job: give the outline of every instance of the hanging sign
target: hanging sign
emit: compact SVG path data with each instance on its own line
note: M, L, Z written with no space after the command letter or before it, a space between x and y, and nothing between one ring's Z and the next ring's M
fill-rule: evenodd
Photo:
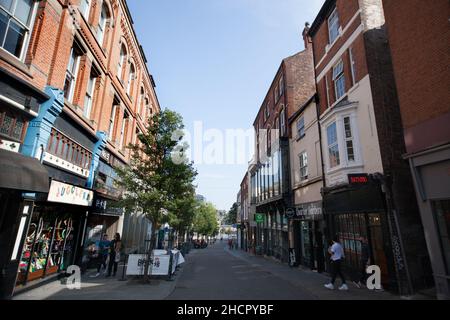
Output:
M50 187L48 198L49 202L63 203L88 207L92 206L94 194L94 192L90 190L78 187L53 180Z

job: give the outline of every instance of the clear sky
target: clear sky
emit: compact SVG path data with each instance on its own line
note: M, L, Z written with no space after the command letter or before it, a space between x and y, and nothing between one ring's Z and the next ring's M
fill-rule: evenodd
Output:
M148 60L148 67L156 82L156 91L162 108L169 108L178 112L183 116L187 130L191 133L193 145L202 135L194 135L194 123L200 121L204 133L212 129L209 143L206 134L202 148L206 149L220 133L224 135L227 129L251 129L253 122L282 59L304 49L301 33L306 21L312 23L324 1L320 0L127 0L129 6L138 38L143 47ZM240 184L248 166L246 162L251 158L251 147L238 151L245 154L246 161L234 161L234 164L219 163L211 164L201 157L194 158L199 175L196 182L198 186L197 193L202 194L219 209L228 210L236 200Z

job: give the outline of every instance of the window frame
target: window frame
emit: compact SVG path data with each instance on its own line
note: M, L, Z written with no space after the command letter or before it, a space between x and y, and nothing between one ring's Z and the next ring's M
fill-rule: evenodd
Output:
M341 165L340 148L339 143L338 124L336 120L327 125L326 129L327 137L327 144L328 160L329 169L333 169L340 166ZM333 166L331 157L333 153L334 152L329 152L333 149L331 148L335 148L337 149L337 153L336 164L335 163ZM330 143L330 139L329 131L332 126L334 126L335 140L333 143Z
M337 101L343 97L346 93L345 73L344 70L344 63L343 59L339 59L341 60L333 67L333 80L335 89L335 93L336 101ZM337 70L340 70L339 69L341 70L337 73L336 69ZM342 89L343 91L341 92L338 90Z
M334 43L339 37L340 33L339 28L340 30L339 15L337 9L336 7L327 19L328 25L328 29L329 43L330 45ZM334 21L331 20L334 19Z
M351 72L352 80L352 85L355 85L357 80L356 79L356 62L354 59L353 47L350 47L349 50L349 56Z
M81 14L85 19L89 24L89 16L91 11L92 1L93 0L81 0L81 2L78 8ZM85 3L86 5L86 6L83 11L83 7L82 3Z
M66 68L66 72L64 86L65 87L68 76L71 78L69 88L68 96L66 98L66 92L64 95L67 100L71 103L73 103L73 100L75 95L75 91L77 84L78 79L78 75L80 67L81 57L83 56L82 52L77 46L74 41L72 46L68 64ZM75 57L73 60L73 64L72 69L74 70L69 70L69 66L71 65L71 61L74 55L75 53Z
M306 135L305 119L303 115L298 119L297 123L297 139L301 139L305 137ZM298 125L302 122L304 124L301 126ZM301 133L302 130L302 135Z
M91 71L88 81L86 90L86 94L84 103L83 116L88 119L90 119L91 114L94 101L95 89L95 88L97 81L98 75L97 75ZM88 103L88 105L85 104Z
M344 144L345 150L347 163L355 163L356 161L355 142L354 131L352 123L352 119L350 115L345 115L347 116L343 116L342 120L343 124L343 137L345 145ZM353 151L353 159L350 159L349 154L349 147L348 143L351 142L352 146L351 148ZM350 133L350 134L349 138L347 135L346 120L348 120L348 125Z
M24 62L28 49L30 42L31 36L34 30L34 25L37 13L38 5L38 1L34 0L32 1L32 5L30 10L29 21L25 24L17 18L15 16L18 0L12 0L12 5L10 6L14 8L14 14L2 6L0 6L0 10L4 11L6 13L7 23L5 30L4 38L0 40L0 49L15 58L22 62ZM7 50L4 46L5 45L10 23L11 19L22 28L25 30L19 56L16 55Z
M299 174L300 182L302 182L307 181L309 177L308 160L308 156L307 151L303 151L298 155L299 159Z

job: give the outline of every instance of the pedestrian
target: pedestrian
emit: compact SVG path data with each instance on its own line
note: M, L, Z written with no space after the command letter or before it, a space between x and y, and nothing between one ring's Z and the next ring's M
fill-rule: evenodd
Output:
M233 245L231 237L228 241L229 248L231 251L232 248L232 243Z
M333 239L333 243L331 247L330 247L328 251L331 256L331 266L332 278L330 283L325 285L325 288L332 290L334 290L334 285L338 274L342 280L342 285L338 289L344 291L348 290L348 285L347 287L346 281L341 269L342 262L345 257L343 248L339 241L339 237L335 236Z
M113 240L111 241L109 251L109 257L108 272L107 277L110 277L112 271L112 276L115 277L117 272L118 264L120 260L121 240L120 234L116 233Z
M353 283L359 288L366 286L366 284L368 276L367 271L366 271L371 262L370 259L370 249L369 247L367 238L362 237L360 238L361 244L360 266L360 278L358 282L354 281Z
M107 271L107 261L111 242L108 239L108 235L104 234L101 241L99 243L99 255L97 267L97 273L93 276L91 277L98 277L100 274L100 272L103 265L104 271L105 274Z

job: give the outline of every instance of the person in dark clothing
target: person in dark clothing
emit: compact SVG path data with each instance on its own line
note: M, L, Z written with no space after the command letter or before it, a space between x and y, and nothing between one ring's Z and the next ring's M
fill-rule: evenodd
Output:
M91 277L97 277L100 275L101 267L103 266L106 273L107 265L107 260L109 252L110 245L110 241L108 239L108 235L104 234L102 239L99 243L99 254L97 268L97 274Z
M116 233L116 234L113 240L111 241L109 251L109 257L108 272L107 277L110 277L112 272L112 276L114 277L116 276L120 254L121 246L121 238L119 233Z
M368 276L366 271L371 262L370 259L370 249L367 238L362 238L360 239L361 243L361 247L360 266L360 278L358 282L354 281L354 284L359 288L366 286L366 284Z

